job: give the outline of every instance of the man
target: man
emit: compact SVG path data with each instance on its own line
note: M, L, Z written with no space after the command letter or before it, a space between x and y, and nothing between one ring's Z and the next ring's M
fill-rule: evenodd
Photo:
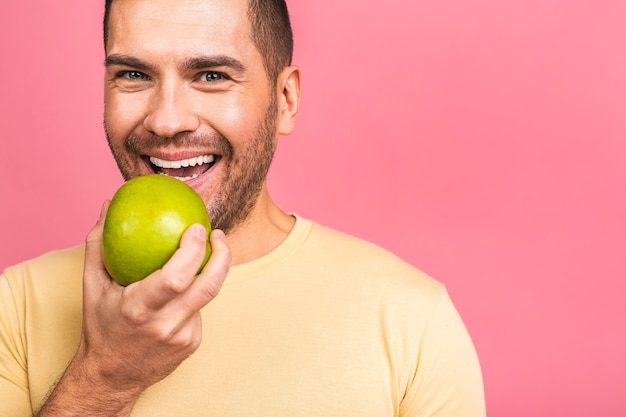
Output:
M204 256L205 232L199 224L187 229L179 249L163 269L125 288L112 281L102 265L100 246L106 203L84 246L56 252L7 270L0 280L0 415L14 416L224 416L481 416L485 414L481 375L473 345L443 286L381 249L282 211L270 198L265 180L279 135L292 133L300 102L300 71L291 64L292 42L286 7L281 0L107 0L104 30L106 58L105 91L105 126L110 148L125 179L156 172L184 179L202 196L215 227L210 239L214 253L198 277L194 276ZM191 167L178 167L191 160L204 162Z

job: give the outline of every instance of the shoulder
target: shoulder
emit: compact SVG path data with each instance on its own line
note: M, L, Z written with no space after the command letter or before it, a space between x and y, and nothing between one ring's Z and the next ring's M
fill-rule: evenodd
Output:
M6 269L5 273L9 274L20 273L25 273L43 271L49 272L51 271L63 271L75 269L77 267L82 269L84 254L84 245L79 245L73 247L52 251L46 253L37 257L17 264Z
M395 296L405 295L413 300L417 297L435 302L445 293L445 286L417 268L381 246L354 236L312 222L308 238L303 244L302 251L309 257L311 262L319 264L319 268L329 271L338 271L335 275L336 279L345 279L350 280L352 285L366 287L384 294L395 293Z
M38 257L28 260L7 268L3 274L10 287L26 292L35 291L43 295L64 292L68 288L80 286L82 282L82 273L84 261L84 244L73 247L49 252Z

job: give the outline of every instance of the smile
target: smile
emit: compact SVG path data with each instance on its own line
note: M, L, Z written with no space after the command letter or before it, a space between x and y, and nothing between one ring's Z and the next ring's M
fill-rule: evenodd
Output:
M215 163L215 155L202 155L196 157L173 161L161 159L153 156L149 158L150 163L156 173L166 175L185 181L196 178L209 170Z

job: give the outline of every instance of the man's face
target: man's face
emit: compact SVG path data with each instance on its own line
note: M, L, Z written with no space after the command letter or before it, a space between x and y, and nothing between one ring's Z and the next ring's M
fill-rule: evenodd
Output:
M276 97L264 70L262 57L252 41L247 13L247 0L115 0L110 11L105 80L105 127L110 148L125 179L155 172L182 178L202 196L214 226L227 232L242 222L251 211L263 186L274 150L276 135Z

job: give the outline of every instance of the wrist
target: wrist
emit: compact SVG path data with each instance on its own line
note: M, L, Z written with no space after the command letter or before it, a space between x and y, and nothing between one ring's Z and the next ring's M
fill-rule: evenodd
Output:
M96 362L92 362L79 350L53 389L48 399L37 415L39 417L61 416L66 417L90 416L125 417L129 416L143 389L117 386L107 375L107 371Z

